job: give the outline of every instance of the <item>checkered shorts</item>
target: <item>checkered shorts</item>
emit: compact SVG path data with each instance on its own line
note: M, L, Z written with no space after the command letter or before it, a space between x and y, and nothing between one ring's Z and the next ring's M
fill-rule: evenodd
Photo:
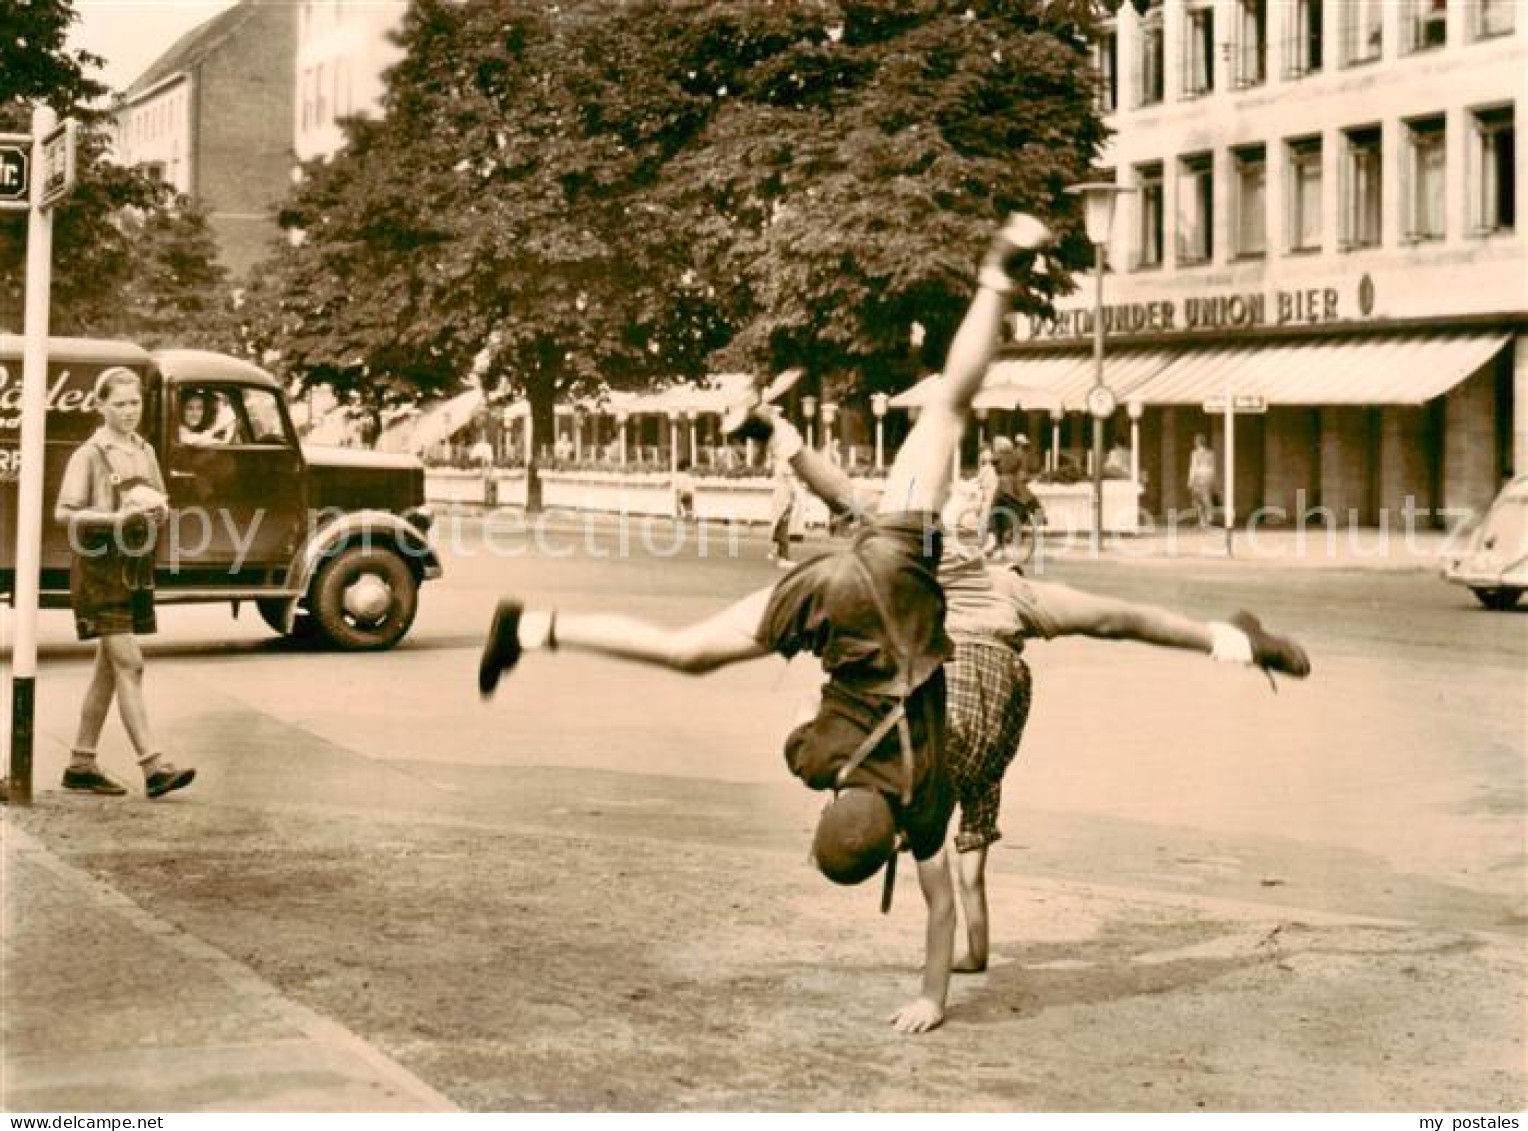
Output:
M946 745L946 764L960 807L959 831L955 841L957 852L967 852L981 848L1001 838L997 826L1003 775L1018 751L1030 707L1032 684L1029 668L1018 653L1001 642L956 636L954 656L945 664L948 699Z

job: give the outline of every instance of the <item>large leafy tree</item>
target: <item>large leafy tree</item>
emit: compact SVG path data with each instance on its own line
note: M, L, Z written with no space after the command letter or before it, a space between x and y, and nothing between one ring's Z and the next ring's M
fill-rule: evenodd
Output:
M607 71L611 58L644 51L617 5L417 1L400 32L406 55L388 76L384 118L349 122L347 147L330 161L311 163L282 217L293 238L258 275L251 299L253 344L305 381L326 383L376 402L450 387L473 375L491 392L514 391L528 396L537 435L548 438L556 402L599 387L703 373L707 354L724 339L725 328L692 280L687 233L655 216L644 201L657 139L627 141L605 120L615 101L642 97L614 89Z
M940 358L968 300L974 262L997 217L1022 208L1074 228L1075 204L1063 189L1085 177L1105 134L1094 104L1094 77L1085 47L1094 30L1092 4L1031 0L948 3L931 0L848 0L842 3L781 5L759 2L696 6L679 26L680 84L705 102L706 126L672 165L657 191L690 224L709 277L730 291L727 306L739 330L728 351L758 366L806 365L837 394L905 387L920 364ZM1017 301L1021 308L1043 309L1065 275L1041 275ZM1080 263L1087 250L1075 232L1062 243L1062 263Z
M836 394L904 386L919 363L912 328L923 326L929 357L940 355L969 296L974 261L997 219L1017 207L1066 221L1074 204L1061 190L1084 176L1103 136L1086 49L1093 9L1085 0L800 0L670 1L415 0L400 36L406 55L388 76L383 120L350 123L348 148L330 162L310 166L283 219L300 237L268 263L254 305L254 339L307 379L394 396L452 385L468 374L529 395L539 435L547 436L553 403L592 385L698 375L714 364L809 366ZM1057 280L1045 277L1021 302L1042 307ZM1072 235L1062 259L1086 254Z
M169 188L107 159L108 114L99 107L107 91L91 74L103 61L87 52L66 47L67 30L76 17L71 0L30 0L20 4L0 4L0 132L30 133L33 103L46 103L62 118L73 117L82 124L76 190L55 209L50 328L55 334L127 335L149 344L220 344L230 339L229 293L205 216ZM27 224L25 211L0 212L0 262L17 266L0 274L0 327L20 331L24 299Z

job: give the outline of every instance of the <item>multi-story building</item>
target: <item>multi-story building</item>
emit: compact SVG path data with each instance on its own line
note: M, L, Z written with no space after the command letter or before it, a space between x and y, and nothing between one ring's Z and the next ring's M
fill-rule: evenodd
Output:
M382 75L402 54L390 37L400 26L407 8L407 0L301 0L296 7L295 96L293 107L292 132L296 157L300 162L332 154L344 144L344 135L338 124L341 118L379 112L384 88Z
M1192 437L1203 432L1224 452L1223 416L1206 413L1205 402L1228 393L1266 411L1236 417L1234 491L1239 508L1330 508L1339 523L1399 522L1408 498L1417 511L1479 506L1511 472L1528 472L1528 240L1519 221L1526 191L1516 129L1528 89L1522 0L1127 0L1098 47L1100 97L1115 134L1101 163L1105 178L1134 191L1120 197L1104 273L1105 379L1122 406L1106 423L1112 437L1129 437L1131 409L1138 419L1148 509L1162 515L1187 505L1186 472ZM1095 280L1085 276L1049 324L1016 326L1017 341L988 383L1046 388L1065 405L1062 446L1084 451L1092 434L1083 399L1095 376L1090 354ZM1032 413L1018 424L1048 442L1051 423Z
M292 156L292 70L295 36L292 8L284 3L244 0L185 34L134 81L122 97L115 114L114 155L128 165L144 165L207 209L223 262L236 278L267 253L277 230L273 210L288 188Z

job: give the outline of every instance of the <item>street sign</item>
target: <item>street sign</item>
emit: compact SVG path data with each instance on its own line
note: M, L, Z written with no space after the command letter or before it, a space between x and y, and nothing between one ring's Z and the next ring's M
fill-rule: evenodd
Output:
M1237 394L1231 398L1231 411L1240 414L1261 414L1267 411L1267 400L1263 395ZM1208 414L1224 414L1228 411L1226 397L1222 395L1208 398L1203 402L1203 411Z
M42 168L38 171L43 178L40 206L47 209L68 194L74 186L76 177L76 135L77 125L74 119L67 119L43 139L43 151Z
M28 165L28 154L29 144L7 144L0 144L0 207L15 208L29 207L28 194L29 188Z

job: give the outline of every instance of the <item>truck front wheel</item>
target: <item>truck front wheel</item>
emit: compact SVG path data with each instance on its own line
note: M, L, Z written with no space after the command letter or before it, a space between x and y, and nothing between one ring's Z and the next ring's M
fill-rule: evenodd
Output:
M309 605L318 628L335 646L347 651L368 651L390 649L406 633L416 616L418 593L417 581L406 563L393 551L372 546L353 546L342 551L321 568L312 586Z

